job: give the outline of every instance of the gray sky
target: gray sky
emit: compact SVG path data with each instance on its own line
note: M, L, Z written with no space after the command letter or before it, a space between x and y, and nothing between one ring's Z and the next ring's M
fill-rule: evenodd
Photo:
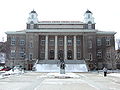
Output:
M116 37L116 38L120 38L120 0L0 0L0 42L2 36L5 36L4 32L9 31L15 31L22 30L26 28L26 24L28 16L29 16L29 12L34 9L38 14L39 21L54 21L52 20L59 21L83 21L83 16L86 10L88 9L93 12L93 15L95 19L96 25L96 29L100 30L109 31L113 31L117 32Z

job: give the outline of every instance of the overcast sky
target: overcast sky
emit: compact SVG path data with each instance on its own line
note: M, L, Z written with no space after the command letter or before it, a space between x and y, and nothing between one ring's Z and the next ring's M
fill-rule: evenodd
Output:
M26 24L28 16L29 16L29 12L33 10L33 9L38 13L38 17L39 21L54 21L52 20L59 21L83 21L83 16L86 10L88 9L93 12L93 15L95 19L96 25L96 29L100 30L109 31L113 31L117 32L116 37L116 38L120 38L120 0L0 0L0 41L2 36L5 36L4 32L9 31L15 31L22 30L26 28Z

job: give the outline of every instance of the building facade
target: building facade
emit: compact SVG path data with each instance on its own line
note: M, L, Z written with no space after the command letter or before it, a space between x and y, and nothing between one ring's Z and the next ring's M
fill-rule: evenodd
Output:
M114 38L115 32L106 31L102 31L95 29L95 25L94 18L91 11L87 10L84 15L84 20L83 22L79 21L38 21L38 17L37 19L38 14L34 10L29 13L29 15L28 22L25 30L17 31L12 31L6 32L7 36L7 43L9 47L7 55L7 62L6 64L10 66L19 65L17 64L21 65L27 69L31 69L37 59L39 62L45 60L58 60L62 58L62 59L67 60L85 60L88 66L91 70L94 69L102 69L106 65L109 69L113 68L113 64L114 60L111 53L115 48L115 43Z

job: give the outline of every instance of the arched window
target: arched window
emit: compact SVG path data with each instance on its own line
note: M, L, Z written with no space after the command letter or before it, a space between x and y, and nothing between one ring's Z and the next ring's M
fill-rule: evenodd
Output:
M92 29L92 22L90 20L88 23L88 29Z
M90 14L88 14L88 18L90 18Z
M32 20L34 17L34 15L31 15Z

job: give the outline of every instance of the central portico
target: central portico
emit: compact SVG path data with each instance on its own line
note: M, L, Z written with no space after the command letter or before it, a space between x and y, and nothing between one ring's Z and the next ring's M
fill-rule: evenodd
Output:
M83 54L82 50L83 51L82 49L83 45L82 46L83 42L80 42L85 40L82 40L83 36L79 35L39 35L39 59L42 60L59 60L61 56L62 56L64 60L74 60L72 59L77 60L78 58L78 60L82 59L83 55L82 57L81 51Z

